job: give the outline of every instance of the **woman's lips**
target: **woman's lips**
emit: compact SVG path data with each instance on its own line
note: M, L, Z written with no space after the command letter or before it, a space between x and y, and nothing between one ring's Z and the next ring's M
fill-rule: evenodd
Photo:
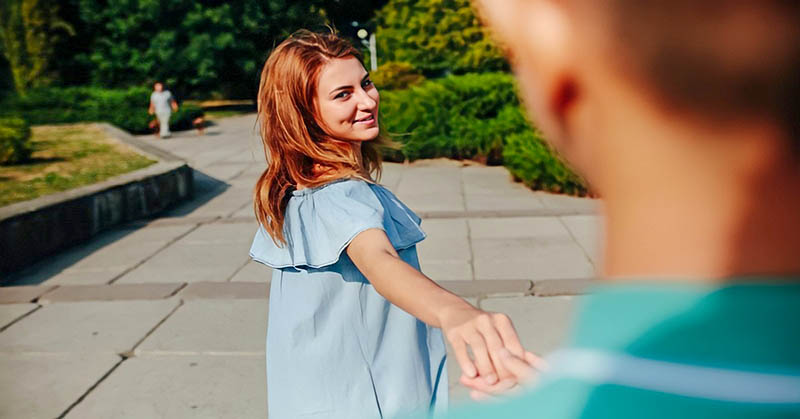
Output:
M369 115L369 116L355 120L355 124L360 124L371 125L375 123L375 119L373 115Z

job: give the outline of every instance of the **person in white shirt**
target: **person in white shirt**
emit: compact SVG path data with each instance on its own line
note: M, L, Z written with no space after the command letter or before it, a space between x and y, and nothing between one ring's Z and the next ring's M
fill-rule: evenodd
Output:
M156 82L154 85L154 90L151 95L150 99L149 114L155 114L160 126L159 132L155 135L162 138L168 138L171 134L169 128L169 122L172 111L177 111L178 107L177 103L169 90L164 90L164 85L160 82Z

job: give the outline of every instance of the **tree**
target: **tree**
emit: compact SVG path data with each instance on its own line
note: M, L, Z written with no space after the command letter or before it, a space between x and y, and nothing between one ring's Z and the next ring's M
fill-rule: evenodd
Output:
M58 4L53 0L3 0L0 4L0 41L2 45L2 50L9 65L15 88L19 93L23 93L30 88L48 85L55 79L52 64L56 44L61 35L74 33L72 27L58 17Z
M379 60L407 62L429 75L436 75L449 72L458 73L507 70L508 66L500 50L496 47L487 31L480 23L471 7L469 0L391 0L377 13L377 36Z
M216 0L171 0L167 2L156 0L78 0L80 19L93 35L92 47L76 59L90 63L93 84L109 87L122 87L160 80L184 95L204 97L215 91L226 97L238 96L243 97L255 95L258 72L268 53L279 39L300 28L318 26L324 21L318 0L295 1L285 0L241 0L228 2Z

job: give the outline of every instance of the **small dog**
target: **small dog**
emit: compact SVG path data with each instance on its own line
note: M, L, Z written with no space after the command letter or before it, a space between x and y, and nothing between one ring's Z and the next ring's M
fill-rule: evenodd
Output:
M154 119L147 124L149 128L156 137L160 137L160 130L159 123L157 119Z
M204 117L202 116L195 118L193 121L193 126L197 129L198 135L204 135L205 121Z

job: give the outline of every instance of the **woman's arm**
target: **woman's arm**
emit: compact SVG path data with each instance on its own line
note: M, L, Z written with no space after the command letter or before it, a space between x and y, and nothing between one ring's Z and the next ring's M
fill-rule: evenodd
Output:
M451 344L463 372L469 377L481 376L490 385L509 375L498 358L500 349L505 348L520 358L524 357L524 352L510 319L503 313L489 313L474 307L461 298L444 289L417 270L400 259L385 233L378 229L369 229L359 234L347 247L347 254L362 273L382 296L397 306L429 325L441 328ZM469 346L474 357L474 364L466 351Z

